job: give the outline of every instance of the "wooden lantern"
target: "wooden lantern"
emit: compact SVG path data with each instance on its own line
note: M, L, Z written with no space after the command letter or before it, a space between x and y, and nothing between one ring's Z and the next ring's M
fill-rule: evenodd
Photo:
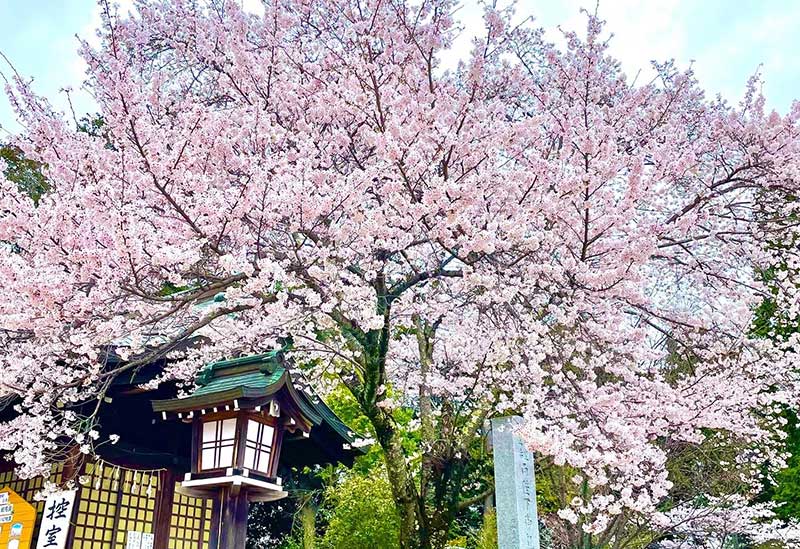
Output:
M217 362L207 367L199 377L197 389L186 397L152 401L153 409L161 413L164 420L175 419L192 424L191 471L186 474L178 490L188 495L218 499L220 515L219 547L226 549L244 548L248 505L250 501L271 501L286 497L277 469L285 436L308 438L313 425L339 425L338 421L321 402L314 403L294 387L288 372L273 354Z

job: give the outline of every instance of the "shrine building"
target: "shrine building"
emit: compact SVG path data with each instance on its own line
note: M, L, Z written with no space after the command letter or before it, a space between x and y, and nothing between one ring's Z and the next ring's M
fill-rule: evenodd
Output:
M180 397L176 384L164 384L151 391L142 386L154 379L164 366L164 361L153 363L115 381L99 417L102 438L119 434L119 443L99 445L96 458L83 462L79 458L55 465L50 479L21 480L14 475L13 464L0 464L0 498L17 497L33 506L36 516L34 525L17 521L12 506L6 514L0 504L0 543L3 547L57 549L244 549L249 502L278 500L288 495L283 482L291 468L336 463L350 465L361 450L353 447L356 437L298 375L293 375L281 350L270 353L211 363L200 373L194 391ZM57 483L68 478L80 479L79 488L65 497L37 501L34 497L46 480ZM12 413L6 408L0 419ZM4 535L13 541L3 545Z

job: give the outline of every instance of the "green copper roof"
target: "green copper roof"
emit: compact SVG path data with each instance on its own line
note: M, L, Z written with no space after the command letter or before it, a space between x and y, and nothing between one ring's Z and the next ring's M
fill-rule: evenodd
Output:
M206 366L198 376L197 383L200 387L194 394L207 394L215 392L214 387L219 387L215 390L225 390L239 383L244 386L250 386L262 388L278 381L285 370L281 364L281 350L268 353L215 362ZM277 378L270 375L277 373ZM267 379L273 379L269 383ZM266 378L264 374L269 374Z
M285 365L281 350L263 354L215 362L206 366L198 376L196 389L187 397L152 401L153 409L157 412L182 412L193 410L210 408L237 400L256 399L267 397L284 389L305 417L314 424L325 423L347 442L352 443L357 437L314 392L302 384L295 386Z
M268 368L271 366L278 367L281 354L284 350L277 350L266 353L214 362L206 366L201 374L206 373L217 372L235 367L258 364L261 364Z
M309 395L304 392L304 396L310 400L315 409L336 432L350 443L354 442L356 438L362 438L355 433L341 421L337 415L316 395Z
M279 382L286 370L283 368L277 368L274 372L270 373L260 372L262 371L249 372L211 379L199 387L193 392L192 396L212 395L217 393L221 393L236 389L243 389L245 393L249 390L267 389L271 386Z
M288 375L282 364L282 357L280 351L216 362L207 365L198 376L196 389L187 397L153 401L154 411L180 411L189 409L208 408L240 399L257 398L269 396L285 385Z

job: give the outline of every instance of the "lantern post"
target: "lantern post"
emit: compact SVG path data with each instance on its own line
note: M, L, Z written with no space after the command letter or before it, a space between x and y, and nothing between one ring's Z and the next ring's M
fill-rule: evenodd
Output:
M197 390L185 397L153 402L153 409L161 413L164 420L176 419L192 425L192 440L190 469L176 489L185 495L216 499L214 523L216 531L212 535L218 549L245 549L249 503L255 501L273 501L287 496L277 472L283 439L287 435L309 437L312 426L322 419L294 387L285 368L276 366L276 361L257 356L220 362L211 365L199 377Z

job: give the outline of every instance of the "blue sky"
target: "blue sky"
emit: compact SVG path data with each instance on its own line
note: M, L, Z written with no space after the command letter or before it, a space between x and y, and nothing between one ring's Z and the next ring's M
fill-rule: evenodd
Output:
M768 104L780 112L787 112L793 98L800 98L800 0L601 0L600 15L608 21L608 29L614 33L611 50L622 62L625 71L630 77L640 70L647 76L650 60L676 59L681 67L693 62L697 75L705 89L712 94L719 93L731 101L738 101L748 77L761 67ZM76 34L90 39L98 20L95 0L0 0L0 51L10 59L21 74L33 78L35 91L47 96L58 109L66 111L67 105L59 89L68 86L79 90L83 66L76 53L77 45ZM595 0L519 0L518 12L534 15L555 41L558 36L557 28L580 29L585 25L579 9L582 5L594 9ZM470 30L480 23L480 11L475 0L466 0L460 14L466 28L458 50L468 47ZM18 129L4 95L0 101L0 141L9 132ZM75 97L76 110L81 114L92 109L91 99L77 90ZM257 4L259 0L240 0L246 4ZM130 5L131 0L119 0L123 7ZM0 71L7 73L8 69L3 62Z

